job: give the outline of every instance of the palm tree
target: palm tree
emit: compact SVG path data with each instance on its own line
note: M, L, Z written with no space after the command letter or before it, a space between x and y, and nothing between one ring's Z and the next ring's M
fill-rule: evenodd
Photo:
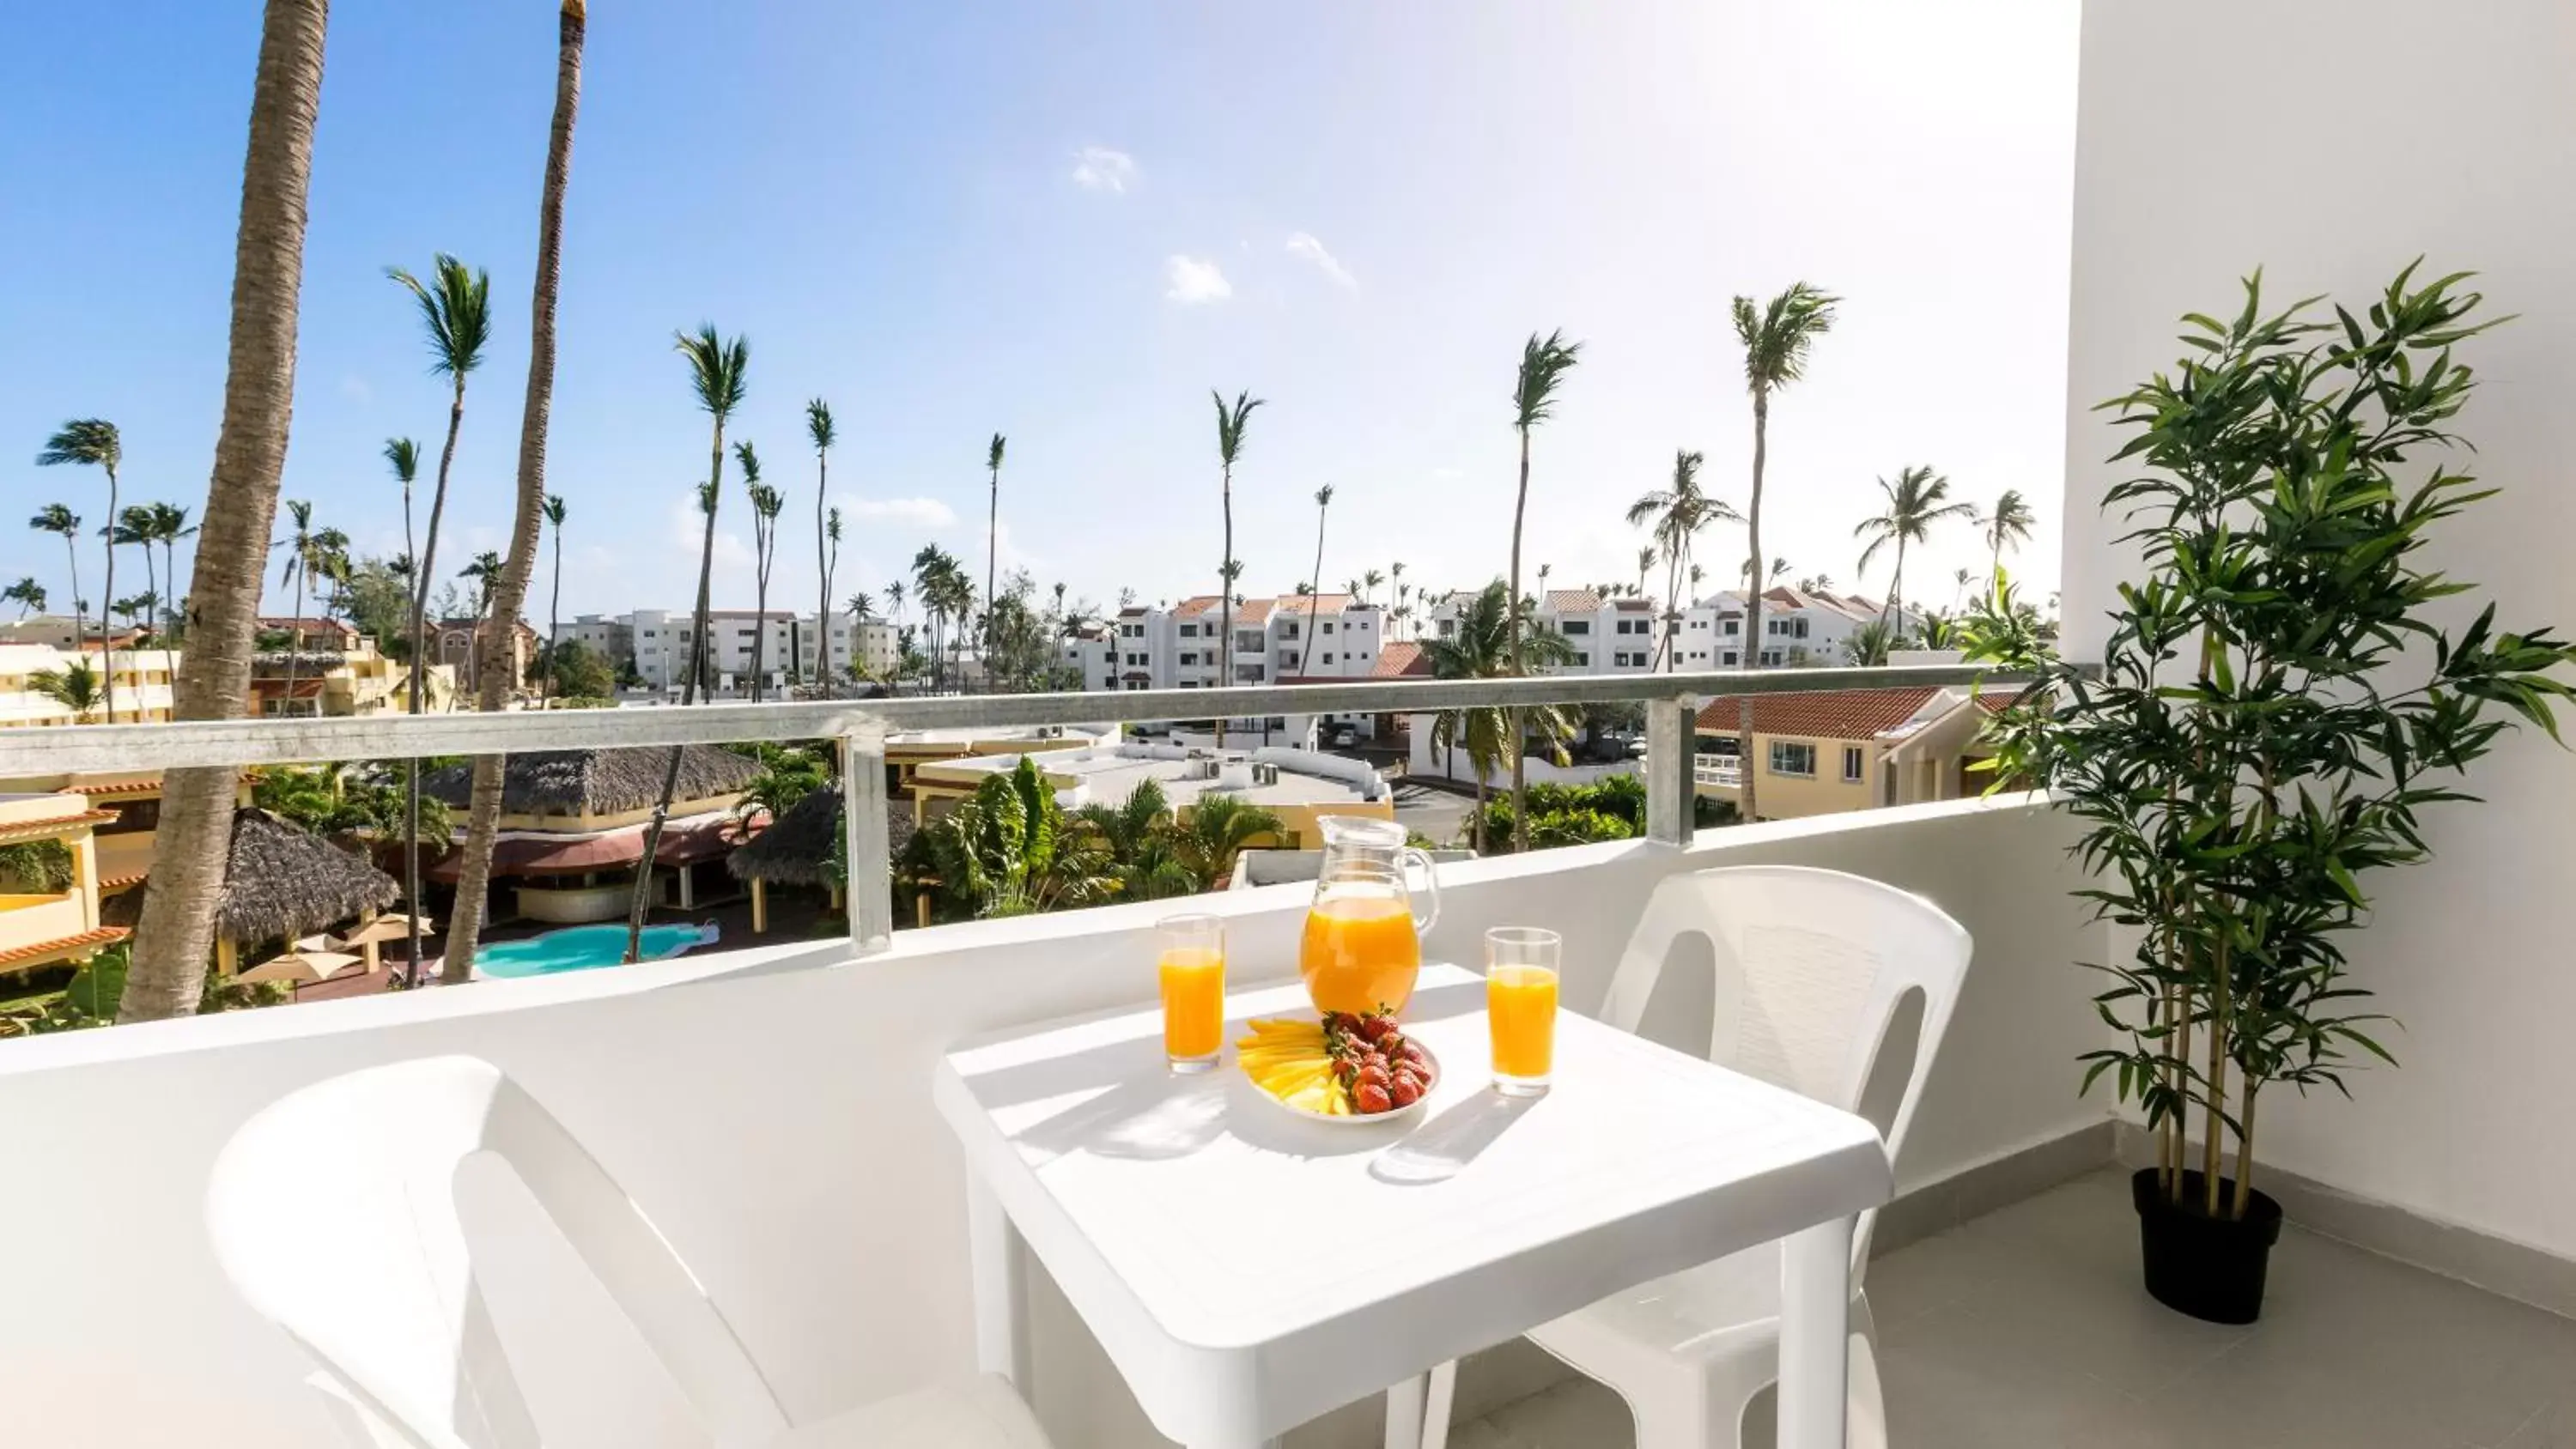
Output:
M1401 560L1391 562L1389 571L1394 593L1394 605L1389 614L1390 624L1400 625L1411 613L1406 603L1412 588L1403 581L1408 566ZM1391 631L1388 637L1392 639L1396 635Z
M150 618L159 601L158 593L148 590L125 598L112 601L111 609L139 629L148 628Z
M1358 598L1360 603L1365 604L1370 603L1370 596L1385 583L1385 575L1374 567L1363 572Z
M853 648L846 666L854 679L859 678L864 658L863 652L864 626L874 614L874 600L868 592L860 591L852 595L848 601L848 608L853 618Z
M121 440L116 425L100 418L69 420L51 436L35 460L38 466L85 465L102 468L108 488L108 518L104 596L113 601L115 594L115 524L120 512L118 499ZM105 685L105 708L110 723L116 719L112 643L102 653L109 662ZM102 638L112 632L102 614Z
M33 576L26 576L0 592L0 601L16 602L21 606L20 620L26 619L31 612L42 612L47 605L48 593Z
M1859 559L1858 568L1863 574L1881 547L1892 541L1896 547L1894 569L1882 617L1891 621L1891 633L1902 629L1896 621L1907 545L1926 542L1932 524L1946 518L1975 516L1972 504L1948 501L1949 481L1926 466L1902 468L1892 483L1884 478L1877 481L1887 502L1886 512L1857 524L1853 536L1871 539Z
M841 535L839 510L828 508L828 454L838 437L829 405L819 397L808 400L806 411L809 437L817 455L817 552L819 580L815 680L827 698L832 694L830 608L832 581Z
M1963 567L1954 570L1954 609L1960 607L1964 598L1964 591L1973 576L1972 571Z
M1446 679L1513 678L1520 670L1516 657L1543 665L1571 662L1575 651L1559 633L1535 628L1517 651L1509 634L1518 621L1499 579L1474 595L1459 612L1454 633L1425 641L1423 647L1435 677ZM1523 749L1521 713L1535 714L1543 730L1560 736L1571 721L1553 705L1524 712L1490 705L1442 713L1434 718L1432 745L1446 756L1464 744L1475 778L1474 847L1482 852L1488 781L1507 755L1517 759Z
M289 650L287 680L287 700L292 703L303 649L302 604L305 585L319 565L312 526L312 504L306 500L288 500L286 506L292 521L292 534L285 541L287 557L279 582L293 586L292 625L294 631Z
M708 657L712 554L724 461L724 428L732 412L742 404L747 390L748 340L740 335L727 342L712 323L703 323L697 335L675 333L675 346L688 360L692 385L702 410L711 417L710 477L697 490L703 520L701 561L694 603L690 666L682 697L683 707L696 703L699 682ZM653 865L676 787L683 755L681 746L669 750L662 785L643 841L629 913L629 934L624 960L629 965L640 959L642 925L650 903Z
M1519 467L1508 575L1510 627L1513 674L1522 675L1526 663L1522 628L1521 557L1528 492L1531 430L1552 415L1556 390L1564 375L1576 364L1583 344L1565 340L1559 328L1542 341L1534 332L1527 341L1517 375L1514 396L1514 427L1519 436ZM1526 787L1521 749L1512 750L1516 850L1526 850Z
M2009 547L2029 540L2036 523L2036 515L2018 490L2009 489L2000 495L1992 511L1979 520L1990 549L1992 560L1991 576L1999 578L2001 573L2001 554Z
M84 657L59 668L37 671L27 677L27 688L71 710L75 723L86 722L103 704L105 675Z
M1739 295L1732 300L1732 321L1744 354L1744 373L1755 419L1751 490L1746 514L1748 542L1745 668L1760 668L1761 595L1763 591L1761 524L1767 454L1767 424L1772 394L1802 379L1814 339L1831 330L1839 299L1800 280L1759 308L1751 297ZM1747 821L1757 820L1753 770L1746 769L1740 789L1740 814ZM1752 738L1752 697L1748 692L1741 701L1739 739Z
M551 698L556 650L556 640L559 633L562 531L567 515L566 502L560 495L546 494L542 510L544 519L552 534L552 574L550 590L549 626L540 681L540 701Z
M988 523L988 554L987 577L984 592L987 608L982 649L988 684L991 680L993 646L991 605L995 599L995 565L997 556L998 504L998 474L1004 459L1007 439L997 431L990 437L987 459L989 480Z
M546 506L545 467L556 362L564 203L579 105L586 32L586 0L560 0L556 84L541 191L536 267L531 296L531 341L515 480L515 502L507 556L494 580L488 609L477 630L477 652L499 660L515 660L513 633L520 623L542 535ZM502 804L507 758L489 753L475 759L456 911L441 974L443 984L469 981ZM478 708L496 712L505 704L516 670L505 665L480 682Z
M755 621L752 667L752 699L756 704L765 696L765 642L767 637L766 596L774 565L778 533L777 521L784 507L784 494L760 481L759 462L751 441L745 440L736 444L736 457L745 479L746 495L753 514L755 555Z
M1843 642L1845 655L1852 665L1862 667L1884 666L1888 661L1889 653L1895 642L1895 632L1885 617L1862 621Z
M162 596L157 566L152 550L155 534L155 516L152 505L139 504L122 507L109 533L114 544L141 546L147 570L147 594L157 603ZM156 627L156 620L146 619L143 626L148 629Z
M1220 567L1220 668L1216 687L1223 688L1233 683L1233 632L1231 626L1235 580L1240 570L1232 548L1231 495L1231 470L1239 458L1249 414L1267 401L1249 398L1248 391L1241 391L1232 407L1213 388L1211 394L1215 406L1221 470L1221 500L1223 512L1223 534ZM1215 743L1221 750L1225 737L1225 719L1221 716L1215 721Z
M1310 672L1305 663L1312 653L1316 636L1316 620L1321 591L1321 569L1324 547L1326 518L1335 490L1331 484L1319 488L1313 497L1319 513L1315 566L1308 592L1309 597L1304 645L1300 652L1300 672Z
M414 556L408 713L422 713L427 646L426 614L447 489L462 418L467 378L480 364L490 331L488 272L471 271L451 254L434 254L431 287L400 267L387 267L387 275L412 294L430 344L432 376L448 376L451 384L450 412L436 477L426 535ZM418 769L407 771L406 874L406 900L414 904L410 914L417 920L421 896L418 874ZM409 941L409 974L417 981L422 957L417 928ZM410 477L404 474L407 518Z
M417 442L408 438L393 438L386 442L383 453L401 487L405 530L405 549L402 557L407 562L417 557L413 518L413 491L417 476L419 455ZM416 613L409 620L411 631L410 646L413 657L420 655L420 621ZM413 571L406 567L402 572L408 577Z
M1633 586L1636 593L1643 595L1647 578L1652 568L1661 559L1658 549L1651 545L1640 547L1637 554L1637 583Z
M962 624L972 605L972 592L956 559L936 544L919 549L913 562L916 596L930 624L934 669L934 690L945 689L949 646L948 622L953 618Z
M884 589L888 607L896 624L900 626L907 597L907 588L904 582L899 578L888 583Z
M1649 525L1662 549L1668 573L1662 647L1669 662L1679 623L1679 595L1685 572L1695 582L1700 571L1692 561L1697 533L1713 523L1743 521L1731 506L1704 493L1698 481L1705 455L1697 451L1676 450L1672 485L1643 494L1627 511L1626 520L1631 526ZM1649 561L1652 551L1641 552L1641 562Z
M65 540L75 626L75 654L84 651L86 639L77 568L77 544L82 520L62 503L47 504L28 521L33 530L57 534Z
M1262 836L1276 837L1284 833L1284 824L1274 812L1227 794L1212 792L1199 796L1187 814L1163 829L1172 857L1195 879L1197 891L1212 891L1224 888L1233 872L1237 854Z
M454 256L442 253L434 255L432 285L426 285L400 267L387 267L387 276L412 293L430 344L432 374L451 378L450 415L435 481L426 535L416 556L412 627L415 644L411 666L411 712L420 713L426 614L449 479L462 419L467 378L480 364L490 332L488 271L471 271Z
M472 585L473 599L470 618L475 627L469 641L468 679L470 687L476 691L479 700L484 685L482 623L490 615L494 592L503 569L503 562L498 552L487 550L482 552L456 576Z
M266 552L289 435L314 123L320 97L328 0L266 0L253 93L231 290L226 384L207 497L203 538L189 592L192 643L173 680L175 714L186 721L236 717L245 709ZM162 1018L192 1012L200 1000L228 858L239 774L232 766L168 769L149 870L152 882L134 939L118 1020Z
M195 535L198 530L189 523L190 509L172 504L157 502L149 505L152 516L152 538L161 545L163 552L162 576L165 587L165 612L170 621L172 636L177 637L185 634L184 620L187 597L175 572L175 545L181 539Z

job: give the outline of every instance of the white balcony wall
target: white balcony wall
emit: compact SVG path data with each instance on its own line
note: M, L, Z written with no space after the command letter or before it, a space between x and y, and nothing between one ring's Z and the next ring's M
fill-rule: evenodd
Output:
M2475 268L2489 315L2521 318L2462 349L2485 383L2456 426L2479 450L2464 462L2503 494L2441 528L2432 562L2484 590L2444 611L2459 623L2492 598L2502 627L2576 626L2576 572L2566 567L2572 513L2565 477L2576 441L2576 274L2567 239L2576 235L2576 10L2558 0L2433 5L2414 0L2167 0L2085 7L2074 224L2064 585L2070 654L2097 652L2114 586L2129 571L2094 503L2114 477L2115 430L2090 409L2176 357L2179 313L2235 311L2238 279L2261 265L2271 305L2322 292L2360 308L2410 259L2424 255L2428 274ZM2387 1038L2404 1067L2356 1073L2353 1102L2277 1091L2262 1099L2262 1149L2269 1161L2344 1189L2566 1256L2576 1256L2576 1135L2550 1129L2576 1115L2576 1088L2561 1065L2576 992L2557 911L2576 852L2576 765L2543 737L2526 731L2484 762L2470 784L2489 803L2440 809L2427 816L2434 862L2374 878L2378 909L2351 949L2356 975L2404 1025ZM2335 97L2366 98L2367 125L2338 124Z
M10 1124L0 1240L19 1244L0 1306L0 1385L10 1390L9 1444L145 1449L192 1443L323 1449L336 1443L289 1347L238 1304L210 1259L198 1211L211 1158L241 1120L283 1091L358 1066L448 1051L485 1055L526 1081L638 1196L729 1314L796 1418L818 1416L972 1364L960 1167L927 1096L932 1061L943 1044L979 1031L1137 1001L1150 993L1149 925L1169 904L904 932L891 956L851 964L829 944L730 953L603 971L0 1043L0 1119ZM1835 866L1923 891L1977 936L1977 958L1899 1177L1908 1188L2103 1118L2103 1107L2076 1099L2074 1054L2095 1042L2087 976L2067 963L2095 950L2072 902L2064 820L2015 802L1955 803L1708 832L1686 853L1633 841L1444 868L1445 912L1428 945L1433 957L1472 961L1485 926L1543 920L1567 931L1567 1006L1596 1010L1634 918L1657 879L1681 869L1767 860ZM620 1368L651 1378L631 1334L601 1324L602 1305L498 1166L464 1175L469 1214L504 1273L491 1286L493 1321L526 1360L538 1417L571 1430L555 1443L655 1449L680 1442L639 1427L655 1395L599 1377ZM1066 1449L1157 1442L1102 1357L1050 1293L1042 1293L1035 1400ZM1307 896L1300 886L1214 896L1244 977L1286 978ZM1652 1034L1671 1043L1705 1043L1709 994L1683 970L1651 1009Z

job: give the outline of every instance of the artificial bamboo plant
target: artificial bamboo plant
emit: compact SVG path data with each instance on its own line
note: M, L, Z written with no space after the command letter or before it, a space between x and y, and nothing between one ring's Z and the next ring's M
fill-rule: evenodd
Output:
M2357 1052L2392 1061L2346 968L2344 936L2367 919L2369 873L2426 858L2420 810L2469 798L2455 783L2518 717L2550 732L2576 650L2547 631L2499 632L2491 605L2460 628L2435 623L2471 585L2449 579L2424 557L2435 525L2494 493L2459 468L2466 443L2448 430L2478 381L2453 348L2499 322L2471 320L2482 299L2456 274L2418 285L2410 265L2361 316L2309 299L2267 316L2256 274L2232 322L2192 313L2173 369L2104 404L2132 434L2114 457L2144 470L2111 488L2103 505L2130 522L2144 577L2122 586L2097 674L2054 657L1999 581L1969 629L1970 656L2040 680L1995 721L1998 779L2049 785L2085 826L2076 850L2094 878L2085 895L2132 949L2110 963L2097 1009L2127 1042L2086 1055L2085 1090L2104 1078L2141 1107L2160 1144L2157 1182L2169 1201L2232 1220L2247 1214L2259 1107L2271 1087L2335 1087ZM2233 1185L2222 1197L2222 1148L2234 1142Z

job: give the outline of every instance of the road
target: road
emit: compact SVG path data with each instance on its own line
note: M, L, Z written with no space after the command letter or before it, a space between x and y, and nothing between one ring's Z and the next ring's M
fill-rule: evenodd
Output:
M1441 845L1447 845L1460 838L1473 806L1472 797L1400 780L1395 783L1395 818L1399 823Z

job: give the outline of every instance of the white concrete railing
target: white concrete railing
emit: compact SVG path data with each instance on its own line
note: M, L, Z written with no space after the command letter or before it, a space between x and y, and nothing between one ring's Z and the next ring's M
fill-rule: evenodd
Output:
M813 701L631 709L219 721L16 732L0 739L0 775L264 764L565 749L824 739L843 742L846 854L853 881L890 879L885 750L888 734L909 729L1080 724L1390 712L1415 713L1488 706L1630 702L1644 704L1653 758L1674 762L1693 755L1693 699L1709 695L1816 691L1878 686L1967 684L1998 677L1964 666L1396 681L1182 690ZM1672 846L1690 838L1697 782L1673 767L1647 773L1647 838ZM890 949L895 928L891 892L858 888L846 892L851 950L864 956Z
M295 1351L242 1307L213 1264L198 1217L210 1160L243 1119L282 1092L342 1070L447 1051L482 1055L524 1080L648 1208L729 1316L799 1421L971 1368L973 1355L960 1167L927 1097L932 1060L943 1045L973 1033L1151 998L1150 925L1169 903L1143 903L902 933L884 954L854 962L838 942L709 953L607 970L0 1042L0 1120L11 1124L0 1240L22 1244L0 1302L0 1385L14 1386L6 1443L144 1449L201 1442L320 1449L337 1444ZM2016 797L1704 831L1684 849L1636 840L1441 866L1445 913L1425 943L1431 958L1472 962L1487 926L1542 921L1565 932L1568 1008L1596 1010L1644 898L1664 875L1700 867L1778 861L1841 868L1924 893L1969 927L1978 953L1898 1176L1909 1190L2102 1118L2074 1093L2073 1056L2097 1044L2087 976L2067 965L2104 950L2069 889L2069 823ZM525 1366L538 1415L567 1442L677 1449L642 1425L662 1379L497 1165L476 1164L459 1179L496 1323ZM1106 1361L1040 1276L1038 1412L1066 1448L1157 1443ZM1204 896L1191 905L1227 916L1239 979L1287 980L1310 888L1291 884ZM1650 1007L1647 1034L1690 1051L1705 1047L1711 1008L1705 975L1683 969Z
M1731 757L1702 755L1694 758L1693 778L1697 784L1728 788L1740 786L1741 770L1737 760Z

